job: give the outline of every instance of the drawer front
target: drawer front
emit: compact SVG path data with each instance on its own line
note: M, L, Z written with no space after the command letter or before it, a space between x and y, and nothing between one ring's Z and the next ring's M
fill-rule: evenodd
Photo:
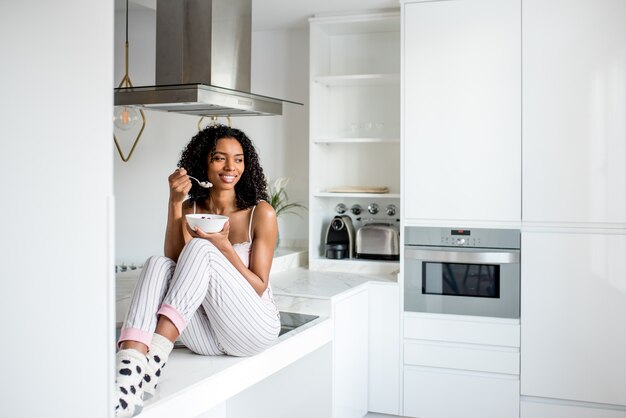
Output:
M445 368L519 375L519 350L514 348L481 346L470 346L463 344L416 342L411 341L404 344L404 364L411 365Z
M467 317L453 318L449 315L437 317L433 315L423 316L419 314L405 314L404 321L404 337L424 340L447 341L474 344L491 345L513 347L520 347L520 328L519 321L514 320L508 321L472 320Z
M519 380L514 378L498 377L480 373L432 370L421 368L405 367L404 376L404 416L426 418L448 418L452 417L475 418L519 418Z

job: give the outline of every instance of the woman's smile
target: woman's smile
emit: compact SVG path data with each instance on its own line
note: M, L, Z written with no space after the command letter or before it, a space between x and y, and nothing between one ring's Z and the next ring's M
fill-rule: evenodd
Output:
M225 183L232 183L235 181L236 177L237 176L233 174L229 174L221 173L220 175L219 173L219 178Z

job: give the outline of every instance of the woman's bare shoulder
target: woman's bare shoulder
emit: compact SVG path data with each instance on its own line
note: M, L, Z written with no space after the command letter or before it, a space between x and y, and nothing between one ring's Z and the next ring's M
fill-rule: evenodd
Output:
M255 209L252 228L254 232L252 237L263 237L269 239L272 237L276 237L278 227L276 214L272 206L265 201L260 201L257 205Z
M254 215L256 219L257 216L262 219L265 220L276 218L276 214L274 209L267 201L262 201L257 204Z

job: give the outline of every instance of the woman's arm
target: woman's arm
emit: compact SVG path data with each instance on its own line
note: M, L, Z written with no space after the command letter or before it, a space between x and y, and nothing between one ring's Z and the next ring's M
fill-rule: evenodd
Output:
M245 266L228 239L229 223L225 224L224 228L220 233L206 234L200 230L194 231L188 227L189 236L208 239L215 245L251 285L258 294L262 295L269 283L269 275L278 233L278 226L274 210L267 202L262 201L256 207L252 224L253 234L249 267Z
M168 214L164 247L164 255L176 262L185 244L185 238L183 230L185 224L183 216L184 214L183 203L191 187L191 180L187 177L185 168L181 168L174 171L168 178L170 190L170 195L168 205Z
M250 258L249 268L259 281L257 286L251 282L256 291L261 295L269 285L269 276L273 260L274 252L278 235L278 229L277 218L274 210L269 203L262 201L256 207L253 220L253 237ZM250 280L244 273L244 277L250 282Z

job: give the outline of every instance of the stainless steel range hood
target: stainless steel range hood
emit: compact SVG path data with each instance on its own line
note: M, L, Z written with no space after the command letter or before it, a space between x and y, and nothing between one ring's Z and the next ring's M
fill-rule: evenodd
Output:
M295 102L250 93L251 47L251 0L157 0L156 39L156 63L155 86L145 86L114 89L114 106L136 106L148 109L204 116L282 115L282 103L303 104Z

